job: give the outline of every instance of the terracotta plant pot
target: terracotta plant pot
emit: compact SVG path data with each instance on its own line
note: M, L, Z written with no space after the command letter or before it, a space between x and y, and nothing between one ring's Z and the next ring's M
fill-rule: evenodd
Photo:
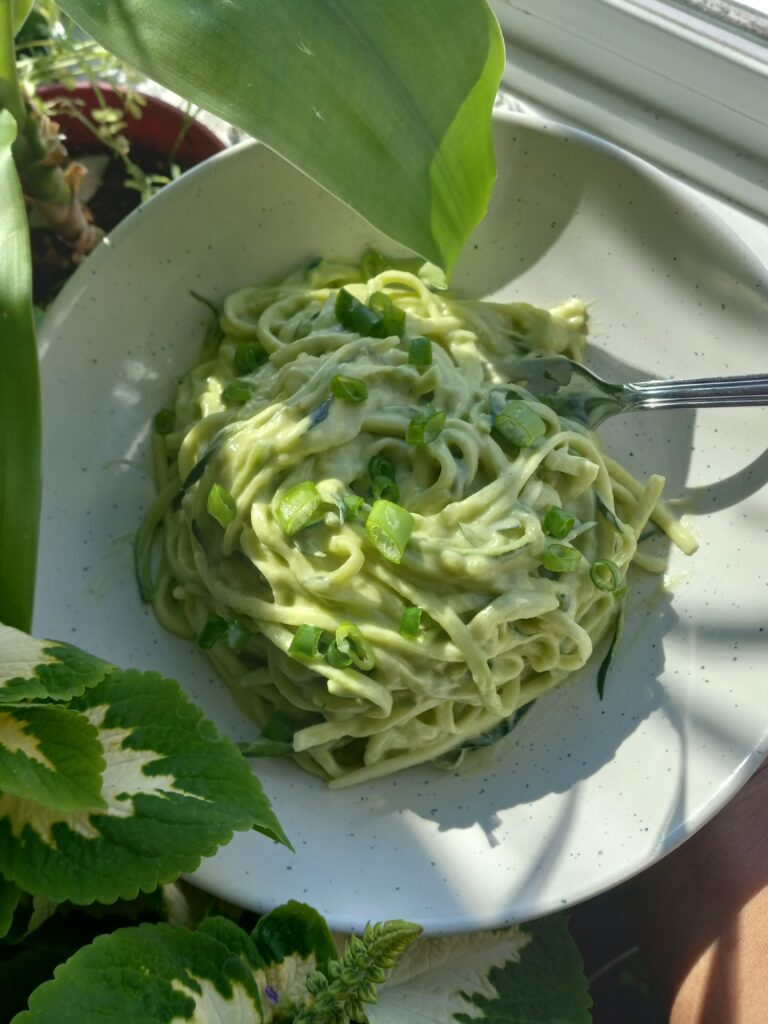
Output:
M125 135L132 144L166 157L173 152L185 124L185 116L183 111L158 98L141 93L146 102L140 118L126 117ZM200 122L194 120L189 123L175 154L176 163L184 170L227 148L225 143ZM82 113L88 117L101 106L95 90L90 84L82 83L71 89L55 84L38 87L37 93L43 100L69 99L81 106ZM75 117L61 115L56 118L70 150L74 152L95 152L102 148L97 138ZM104 101L111 107L122 110L124 106L120 91L109 85L103 84L98 87Z
M38 95L45 100L67 100L75 104L84 117L93 120L92 112L101 109L103 103L123 112L125 123L121 132L130 144L129 158L147 175L168 177L171 172L171 162L184 171L227 148L226 144L200 122L188 119L182 110L152 96L142 94L145 100L140 117L134 118L126 111L120 90L106 84L98 86L98 94L91 84L79 84L73 90L57 84L38 87ZM138 188L126 186L128 171L122 159L107 148L93 132L75 116L63 111L53 114L70 157L91 167L91 178L85 182L81 194L95 224L107 233L142 202ZM31 234L33 258L33 292L35 304L46 307L77 266L72 250L49 226L33 224Z

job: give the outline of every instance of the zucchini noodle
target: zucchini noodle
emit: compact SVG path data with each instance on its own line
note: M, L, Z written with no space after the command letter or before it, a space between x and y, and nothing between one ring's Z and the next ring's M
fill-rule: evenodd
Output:
M277 283L243 289L228 297L200 361L178 386L172 418L154 440L159 493L136 540L141 590L166 628L199 642L263 734L252 753L287 753L337 787L364 782L462 749L583 666L618 614L640 535L650 519L688 551L695 545L659 502L663 479L654 475L642 485L603 453L596 435L577 422L563 418L513 381L515 360L533 352L581 359L586 342L586 310L576 298L548 311L528 305L459 301L403 266L391 266L368 255L362 268L322 261Z

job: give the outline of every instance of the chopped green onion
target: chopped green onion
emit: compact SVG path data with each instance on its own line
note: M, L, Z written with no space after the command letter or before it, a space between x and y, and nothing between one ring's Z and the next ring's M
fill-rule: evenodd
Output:
M379 476L387 477L392 480L395 480L395 471L393 463L386 456L376 455L371 458L369 465L369 473L372 478Z
M316 657L321 647L325 632L322 628L302 623L297 629L288 648L288 654L305 658L312 658Z
M447 414L443 411L431 410L410 420L406 430L405 439L408 444L417 446L426 445L435 441L440 434L445 424Z
M283 713L279 711L273 711L261 731L262 738L278 742L291 742L297 725L296 721Z
M604 696L604 690L608 672L623 633L625 606L623 601L619 604L612 638L608 650L604 659L599 668L597 676L597 688L599 699L602 700Z
M590 569L590 578L597 589L602 591L611 593L616 591L621 579L620 571L618 567L613 561L606 559L602 559L594 562Z
M382 498L389 501L398 502L400 495L398 485L394 480L386 476L379 475L373 478L371 484L371 489L374 499L378 499Z
M423 336L419 336L412 339L409 346L408 361L410 365L424 366L431 365L433 361L432 343L429 338Z
M227 402L235 404L242 404L248 401L252 395L252 388L247 382L237 379L233 379L226 384L222 391L222 398Z
M416 638L419 631L423 612L422 608L415 606L409 606L404 609L401 620L400 627L400 635L409 638Z
M381 317L381 323L373 330L373 336L383 338L395 335L401 336L405 328L405 312L395 305L387 294L383 292L375 292L368 301L368 307Z
M334 641L339 652L350 657L352 663L362 671L370 671L375 665L375 656L372 648L357 626L350 622L341 622L337 628Z
M365 382L353 377L339 375L335 375L331 380L330 385L331 394L346 401L357 403L365 401L368 396L368 390Z
M347 652L341 651L335 639L330 642L324 656L328 664L336 668L344 668L349 667L352 663L352 656Z
M620 533L624 532L627 528L619 519L613 510L611 510L599 493L595 492L595 498L598 511L603 515L606 520L616 531Z
M363 498L357 495L349 494L343 497L345 513L345 521L357 519L362 511L363 507L365 503Z
M529 446L546 433L546 422L534 412L527 403L521 400L514 400L507 403L495 419L494 428L503 439L520 448Z
M565 513L563 509L553 505L548 508L543 520L543 528L546 534L556 539L561 540L569 534L575 523L575 518Z
M227 635L229 624L225 619L217 615L208 618L197 638L196 642L198 647L206 650L210 649Z
M342 287L337 294L334 307L335 313L342 327L355 332L363 336L370 336L381 325L382 317L356 298Z
M401 561L414 527L413 516L404 508L388 500L378 499L374 503L366 521L365 528L371 542L384 557L397 564Z
M374 455L369 463L369 473L371 477L371 489L374 499L382 498L389 501L397 502L399 498L399 489L395 480L395 470L391 461L384 456Z
M156 433L162 436L168 435L173 431L175 423L175 415L173 410L165 408L160 410L156 415L154 419L154 425Z
M554 542L547 545L541 559L543 566L548 570L554 572L571 572L577 570L581 561L581 552L573 546Z
M376 249L370 248L363 256L361 263L361 273L364 280L367 280L377 275L387 268L388 265L381 254Z
M234 358L234 369L239 376L243 376L253 373L262 365L267 361L267 354L259 344L254 343L240 344L235 351Z
M314 482L306 481L292 487L283 495L274 511L278 523L285 534L291 536L305 527L312 524L317 520L323 501Z
M215 482L209 492L207 500L207 512L225 529L234 519L236 515L236 503L232 494Z
M227 646L235 653L241 653L244 649L252 635L252 631L239 620L236 619L229 624L227 632Z

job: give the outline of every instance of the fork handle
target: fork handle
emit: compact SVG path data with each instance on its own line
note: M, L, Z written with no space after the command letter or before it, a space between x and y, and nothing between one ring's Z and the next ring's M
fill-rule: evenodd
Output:
M685 408L768 405L768 374L753 374L733 377L674 380L654 380L638 382L623 385L622 390L629 406L636 409Z

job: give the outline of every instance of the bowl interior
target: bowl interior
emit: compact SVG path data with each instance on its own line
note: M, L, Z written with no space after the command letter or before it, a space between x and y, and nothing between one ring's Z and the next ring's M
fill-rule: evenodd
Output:
M241 834L200 868L198 883L240 904L262 910L294 897L314 904L337 929L359 928L368 920L399 917L421 922L429 932L459 931L530 918L592 895L646 866L704 822L741 784L763 755L768 718L759 671L768 565L754 558L768 530L766 409L643 414L611 420L602 431L606 447L638 476L657 471L668 477L668 496L684 501L702 545L692 560L672 550L666 578L636 576L620 650L601 702L595 688L596 664L538 702L510 735L465 771L445 773L426 765L358 789L334 792L290 763L259 761L256 769L297 852L293 855L256 834ZM45 420L44 509L36 632L79 644L125 667L151 668L177 679L229 736L245 740L253 730L199 651L164 632L139 599L132 568L131 539L152 496L149 448L150 417L169 402L178 379L195 360L209 312L190 293L217 300L241 286L287 272L313 257L355 258L370 243L390 253L397 248L358 216L262 146L253 144L225 153L184 176L124 222L71 280L45 319L41 339ZM678 185L620 152L574 131L505 114L495 124L499 177L489 213L467 246L452 284L460 293L554 304L576 293L590 302L593 366L616 379L754 372L763 368L768 310L763 269L747 249Z

